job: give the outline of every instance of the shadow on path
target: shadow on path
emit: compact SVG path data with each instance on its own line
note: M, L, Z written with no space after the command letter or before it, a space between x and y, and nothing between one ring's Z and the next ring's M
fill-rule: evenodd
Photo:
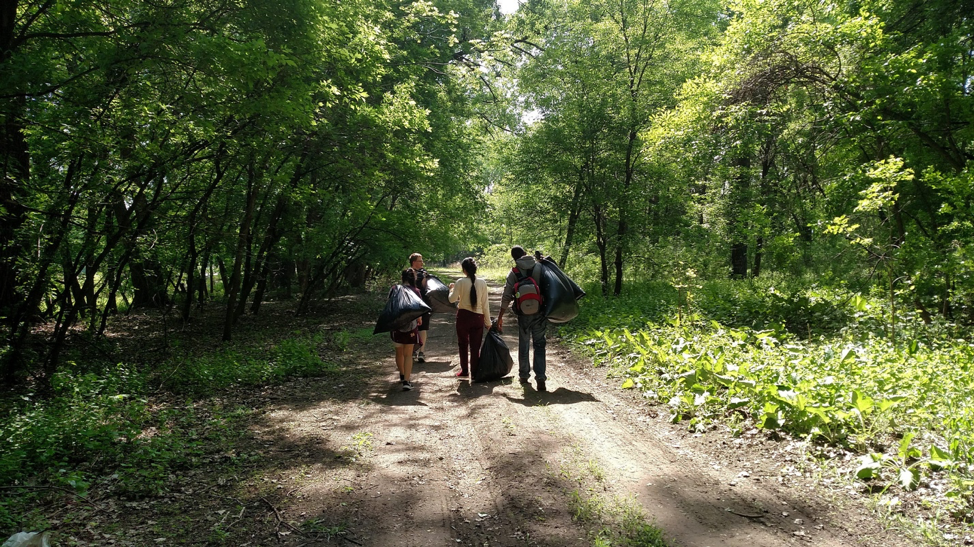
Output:
M519 398L505 395L509 402L526 406L548 405L555 404L573 404L587 402L595 402L599 400L589 393L578 391L574 391L564 387L560 387L555 390L548 392L538 392L532 388L525 388L524 397Z

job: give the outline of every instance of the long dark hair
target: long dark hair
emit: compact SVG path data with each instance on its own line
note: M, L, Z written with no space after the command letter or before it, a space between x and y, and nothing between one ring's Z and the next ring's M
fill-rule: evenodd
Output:
M472 257L466 257L461 263L461 268L469 279L470 277L471 283L470 300L472 307L477 300L477 292L475 283L477 267L476 263Z
M403 284L411 287L415 287L416 273L412 268L407 268L402 271L401 278Z

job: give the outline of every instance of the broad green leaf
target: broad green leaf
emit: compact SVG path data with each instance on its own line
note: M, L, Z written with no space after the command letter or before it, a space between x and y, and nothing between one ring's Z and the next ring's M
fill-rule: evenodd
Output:
M874 403L872 399L867 396L865 396L857 390L854 390L852 394L852 399L853 407L863 415L867 415L874 408Z
M905 434L901 440L900 440L898 448L898 455L901 461L905 461L908 457L910 452L910 446L913 439L915 435L913 432L909 432Z
M875 454L867 454L859 457L859 464L855 472L856 477L863 480L869 480L879 477L882 466L882 456Z
M905 490L912 491L918 487L920 480L920 474L918 469L914 468L902 468L899 473L899 483Z
M953 467L954 462L949 452L941 449L935 445L930 446L930 456L927 463L932 470L937 471Z

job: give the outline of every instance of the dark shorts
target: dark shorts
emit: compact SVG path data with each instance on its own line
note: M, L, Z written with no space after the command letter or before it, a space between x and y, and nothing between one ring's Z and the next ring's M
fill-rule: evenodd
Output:
M406 332L395 330L391 331L391 336L393 341L398 344L414 344L418 343L418 329L413 329L413 330Z
M431 321L432 313L428 313L422 316L422 322L417 329L423 331L428 331Z

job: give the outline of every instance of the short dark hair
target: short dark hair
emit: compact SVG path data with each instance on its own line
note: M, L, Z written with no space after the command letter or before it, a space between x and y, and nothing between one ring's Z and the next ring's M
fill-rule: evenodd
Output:
M511 248L511 255L514 260L516 260L522 257L527 253L525 251L521 246L517 245Z
M415 286L416 278L415 270L411 268L407 268L402 271L401 276L402 283L411 286Z

